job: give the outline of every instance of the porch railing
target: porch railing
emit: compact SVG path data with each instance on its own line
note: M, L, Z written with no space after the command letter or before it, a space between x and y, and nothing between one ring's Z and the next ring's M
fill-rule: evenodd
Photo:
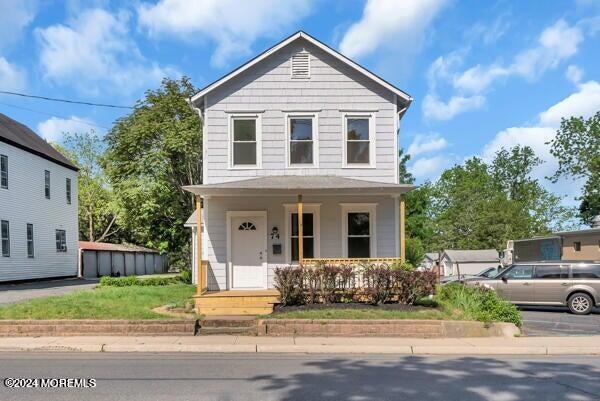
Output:
M398 257L384 257L380 258L306 258L302 259L302 265L306 266L329 265L351 266L352 265L358 266L363 265L376 265L385 264L389 265L402 263L403 259Z

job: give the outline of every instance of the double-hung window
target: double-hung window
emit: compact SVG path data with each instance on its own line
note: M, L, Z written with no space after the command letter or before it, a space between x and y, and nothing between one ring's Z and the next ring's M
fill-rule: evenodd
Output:
M66 198L67 204L71 204L72 200L71 199L72 194L71 187L71 180L70 178L66 178Z
M375 131L374 114L345 114L343 123L344 129L344 165L347 167L375 167Z
M5 155L0 155L0 188L5 189L9 188L8 187L8 157Z
M6 257L10 257L10 237L9 222L5 220L0 220L0 237L2 256Z
M260 167L261 161L260 137L261 133L260 126L260 116L253 115L251 116L237 115L239 116L231 116L230 125L231 132L230 133L231 140L230 147L230 161L231 167L246 167L253 168Z
M48 199L50 199L50 171L46 170L45 171L45 176L44 174L45 182L45 187L44 185L45 193L45 197Z
M66 230L57 229L55 230L56 246L56 251L59 252L67 252L66 235Z
M342 204L342 246L345 257L352 258L369 258L376 257L375 241L376 229L376 204Z
M34 257L34 237L33 224L28 223L26 226L27 251L27 255L30 259Z
M317 166L318 162L318 144L317 140L318 134L318 124L317 116L313 114L307 114L305 115L290 115L287 119L288 158L288 166L297 166L304 167Z

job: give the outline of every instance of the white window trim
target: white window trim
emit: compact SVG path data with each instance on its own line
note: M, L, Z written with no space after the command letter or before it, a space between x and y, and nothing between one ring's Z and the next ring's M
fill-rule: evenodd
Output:
M376 213L377 203L340 203L341 209L341 216L342 222L341 226L342 236L342 254L344 258L348 258L348 251L347 240L348 232L347 213L369 213L370 248L370 258L377 258L377 240L376 236L377 230L377 217Z
M303 213L313 213L313 226L314 248L314 254L315 258L320 258L320 209L321 203L303 203ZM284 250L285 262L288 264L292 264L291 259L291 251L290 247L291 241L291 217L292 213L297 213L297 204L284 204L285 212L284 237Z
M228 115L228 168L231 170L251 170L260 169L262 166L262 115L258 113L236 113ZM253 119L256 121L256 165L234 165L233 160L234 151L233 146L233 125L234 127L233 121L237 119L245 120L244 119L250 120Z
M285 114L286 158L286 167L292 169L302 169L319 168L319 121L317 112L306 112L299 112L287 113ZM291 143L290 134L290 129L291 125L289 121L293 118L310 118L312 121L313 132L312 133L313 155L313 164L292 164L290 152L291 150L290 141Z
M357 111L355 112L342 112L342 128L343 168L376 168L376 112L361 112ZM347 122L348 118L369 118L369 164L355 163L347 163Z

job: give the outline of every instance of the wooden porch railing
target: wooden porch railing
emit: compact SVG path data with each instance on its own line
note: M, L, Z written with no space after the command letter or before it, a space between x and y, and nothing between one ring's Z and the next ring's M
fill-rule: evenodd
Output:
M398 257L383 257L381 258L306 258L302 259L302 265L308 266L323 265L357 265L390 264L402 263L403 259Z

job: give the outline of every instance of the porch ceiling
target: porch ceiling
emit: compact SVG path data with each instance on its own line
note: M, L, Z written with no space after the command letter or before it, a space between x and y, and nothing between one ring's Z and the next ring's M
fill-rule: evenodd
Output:
M258 196L307 194L336 195L344 194L363 195L399 195L414 189L415 185L385 183L335 176L297 176L293 175L279 176L274 175L216 184L183 186L184 189L197 195L219 195L223 196L254 195Z

